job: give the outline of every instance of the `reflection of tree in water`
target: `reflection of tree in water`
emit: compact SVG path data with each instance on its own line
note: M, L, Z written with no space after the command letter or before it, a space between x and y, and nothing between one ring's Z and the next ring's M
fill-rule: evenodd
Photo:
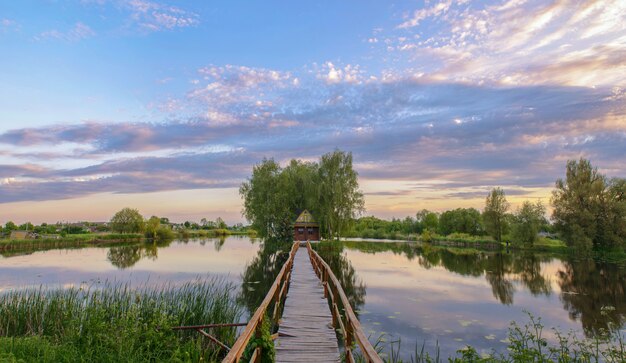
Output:
M139 245L132 245L134 246L111 247L108 252L107 257L111 264L120 269L125 269L134 266L142 257L142 251L143 247Z
M587 334L597 333L602 329L606 329L610 322L619 326L626 323L626 272L617 265L596 262L592 260L584 261L564 261L564 268L558 272L559 284L562 291L560 298L564 306L572 319L580 319L583 327ZM615 310L607 311L606 317L602 315L600 309L605 306L613 306Z
M239 298L239 302L247 307L248 311L252 314L262 302L285 262L287 261L292 244L290 243L269 240L264 242L254 258L246 267L242 277L242 286Z
M358 277L351 263L343 252L343 245L334 242L328 244L324 243L315 246L318 253L330 267L333 272L339 281L355 313L362 307L365 301L366 287L362 280Z
M217 252L221 251L221 250L225 243L226 238L225 236L221 236L218 238L213 239L214 247Z
M510 255L506 255L499 253L500 254L491 255L486 258L485 269L485 278L490 283L494 297L498 299L502 304L509 305L513 303L513 297L515 290L512 282L504 275L510 272L511 264L511 260Z
M550 280L545 277L542 273L541 266L541 262L547 262L552 259L549 257L526 252L518 255L513 255L513 272L518 274L520 280L529 290L534 296L541 295L550 295L551 289Z
M344 246L367 253L389 252L405 255L409 261L415 259L419 265L427 269L438 266L442 266L447 270L465 276L479 277L484 274L486 280L490 283L494 297L504 304L512 304L515 290L513 281L517 281L527 287L531 294L536 295L543 294L548 296L551 292L550 281L543 276L541 269L541 262L548 261L552 259L531 253L511 254L495 253L449 248L435 247L428 245L405 243L345 242Z
M158 248L170 246L172 240L169 241L162 241L158 242L154 241L150 241L142 244L138 244L123 246L111 247L107 254L107 258L111 263L111 264L120 269L130 268L143 258L148 258L155 261L158 257Z

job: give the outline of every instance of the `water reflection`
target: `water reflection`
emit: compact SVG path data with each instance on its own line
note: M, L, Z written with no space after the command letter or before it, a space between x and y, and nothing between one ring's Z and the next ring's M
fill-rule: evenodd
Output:
M143 243L123 246L111 247L107 253L107 260L111 262L111 264L119 269L126 269L134 266L138 262L144 258L155 261L158 257L158 249L171 246L172 240L168 240L166 241L147 241Z
M329 266L339 281L353 309L358 316L359 312L364 304L366 293L366 285L358 276L354 268L349 260L343 252L344 248L342 244L334 244L322 243L317 249L319 254Z
M246 307L251 315L261 303L287 259L292 245L288 243L276 241L265 241L261 246L256 255L246 266L242 275L242 286L238 301Z
M588 260L580 261L547 254L526 253L494 253L460 249L441 248L409 243L344 242L331 247L322 245L317 247L322 255L329 263L337 275L342 277L342 282L353 294L353 306L357 307L363 304L363 299L357 296L365 296L365 284L354 286L354 282L358 279L351 263L343 252L344 247L369 254L388 252L405 257L409 261L415 261L423 268L427 270L440 267L459 275L479 278L483 276L490 286L493 297L502 305L513 305L517 291L521 287L525 292L536 297L543 296L547 297L556 292L571 320L580 321L585 334L592 335L607 327L611 323L619 327L626 323L626 271L621 266ZM546 266L556 261L559 267L556 272L546 270ZM601 314L601 308L607 306L615 307L605 315ZM554 277L557 285L551 284Z
M626 322L626 272L615 265L590 261L564 261L563 268L558 272L560 285L562 292L560 299L572 319L580 320L584 329L590 334L598 333L602 329L607 329L610 323L621 326ZM605 315L601 314L601 308L611 306L615 310L608 310Z
M405 256L409 261L416 260L420 266L426 269L442 266L447 270L461 275L478 277L484 275L487 282L491 285L493 296L503 304L509 305L513 303L515 291L513 281L520 281L534 296L541 295L549 295L551 291L550 279L541 272L541 263L549 261L553 258L549 256L541 256L530 253L511 254L501 253L490 253L470 250L443 248L407 243L344 242L346 247L368 253L374 253L388 251Z
M34 250L15 253L7 253L0 257L0 291L42 286L71 286L87 281L98 281L113 280L123 282L130 281L140 283L159 284L167 282L183 282L202 276L218 276L239 285L243 268L257 253L260 244L246 237L231 236L226 238L178 240L163 242L130 243L105 246L100 245L83 248L53 248L41 246Z

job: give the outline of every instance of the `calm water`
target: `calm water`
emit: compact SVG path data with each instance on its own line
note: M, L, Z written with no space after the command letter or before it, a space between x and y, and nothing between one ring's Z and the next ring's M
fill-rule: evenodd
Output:
M433 352L437 340L443 356L448 356L468 343L481 350L504 349L509 321L528 322L524 309L542 317L545 326L592 332L607 325L609 319L623 326L626 316L626 270L614 265L600 264L589 261L568 261L547 255L527 254L483 253L437 248L428 248L408 243L346 242L315 246L335 271L358 314L366 333L375 338L384 333L388 341L402 339L402 355L408 357L414 350L415 344L426 342L427 349ZM178 283L192 280L198 276L217 276L240 286L238 300L252 312L259 304L287 256L289 244L262 243L242 236L223 239L177 241L164 245L134 245L119 247L52 250L0 257L0 291L44 285L55 286L73 286L83 283L97 283L104 280L147 284ZM600 315L600 307L609 305L617 308L608 318Z

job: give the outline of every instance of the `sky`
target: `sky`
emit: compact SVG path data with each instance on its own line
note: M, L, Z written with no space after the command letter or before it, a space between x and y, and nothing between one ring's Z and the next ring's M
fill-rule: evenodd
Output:
M244 222L238 188L263 158L317 160L322 154L338 149L352 152L368 214L383 218L404 217L424 208L439 211L461 207L482 208L489 189L502 186L514 209L524 200L541 200L548 206L555 180L564 176L566 160L586 158L608 177L626 177L626 2L622 0L494 1L446 0L422 1L302 1L28 0L0 2L0 222L106 221L122 207L138 208L143 215L168 216L175 221L223 218L229 223Z

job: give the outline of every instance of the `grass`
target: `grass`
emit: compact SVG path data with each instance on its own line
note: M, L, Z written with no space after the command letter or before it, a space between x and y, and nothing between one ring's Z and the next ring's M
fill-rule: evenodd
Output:
M0 303L0 361L17 362L110 362L177 361L181 362L218 361L225 353L195 331L179 332L169 329L174 326L213 323L227 323L238 322L243 312L233 296L235 286L220 280L196 280L179 286L143 287L135 289L128 284L105 283L101 286L84 287L64 289L50 289L44 288L14 291L3 294ZM209 332L226 344L231 346L236 338L236 330L232 328L215 328Z
M122 234L110 233L108 234L82 234L70 235L57 239L22 239L24 240L8 239L0 240L0 252L11 251L35 251L41 249L76 247L85 247L94 245L107 244L135 242L141 241L143 237L139 234Z

